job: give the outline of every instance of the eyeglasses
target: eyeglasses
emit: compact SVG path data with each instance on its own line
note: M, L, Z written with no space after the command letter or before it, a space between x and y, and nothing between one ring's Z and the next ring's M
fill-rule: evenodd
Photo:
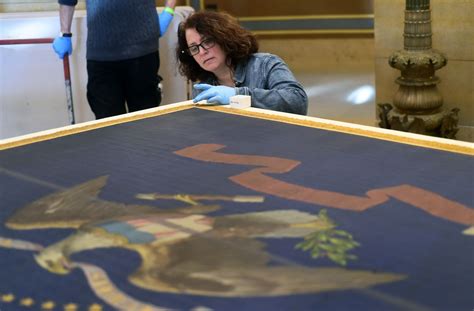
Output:
M216 43L214 39L209 38L202 41L200 44L194 45L189 46L186 50L187 53L191 56L197 55L200 51L200 47L207 51L209 49L215 46Z

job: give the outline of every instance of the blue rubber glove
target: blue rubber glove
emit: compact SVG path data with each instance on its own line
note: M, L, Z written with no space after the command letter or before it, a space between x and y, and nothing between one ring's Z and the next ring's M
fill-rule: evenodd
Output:
M69 37L57 37L53 42L53 48L56 53L59 57L61 59L63 59L66 54L71 55L73 50L72 45L71 38Z
M166 11L164 11L158 16L160 31L160 37L162 37L165 33L169 26L173 18L173 15L170 13Z
M202 92L196 96L193 100L193 102L198 102L206 99L208 103L229 104L230 100L230 97L236 95L235 88L230 87L226 86L214 86L207 84L195 84L194 87L197 90L201 90Z

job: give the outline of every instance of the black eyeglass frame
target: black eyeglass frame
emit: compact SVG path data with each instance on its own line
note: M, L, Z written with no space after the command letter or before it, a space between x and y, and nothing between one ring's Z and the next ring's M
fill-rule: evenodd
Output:
M187 52L186 53L191 56L195 56L195 55L199 54L201 48L207 51L215 46L216 42L213 38L206 38L199 44L197 44L190 46L181 52L183 53ZM195 53L191 52L191 49L195 49L196 48ZM207 48L204 46L205 44L207 47Z

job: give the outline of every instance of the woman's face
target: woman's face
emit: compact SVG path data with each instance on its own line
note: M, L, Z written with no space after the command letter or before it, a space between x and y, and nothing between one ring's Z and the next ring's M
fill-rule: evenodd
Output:
M216 74L219 71L227 69L226 62L226 56L224 52L217 43L215 45L207 49L207 50L201 46L199 46L199 52L193 56L197 63L205 70ZM190 28L185 30L185 35L188 47L196 46L200 44L207 39L213 39L211 38L202 37L194 28Z

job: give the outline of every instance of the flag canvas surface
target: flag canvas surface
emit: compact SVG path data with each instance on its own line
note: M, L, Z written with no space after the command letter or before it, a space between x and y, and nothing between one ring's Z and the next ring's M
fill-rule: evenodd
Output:
M26 140L15 145L4 144L0 154L0 310L394 310L470 310L474 305L472 290L474 286L474 158L472 145L456 151L441 147L416 146L413 140L381 139L337 126L329 127L314 125L310 118L292 121L283 114L279 117L221 109L187 107L164 113L109 123L95 123L78 131L67 129L52 137Z

